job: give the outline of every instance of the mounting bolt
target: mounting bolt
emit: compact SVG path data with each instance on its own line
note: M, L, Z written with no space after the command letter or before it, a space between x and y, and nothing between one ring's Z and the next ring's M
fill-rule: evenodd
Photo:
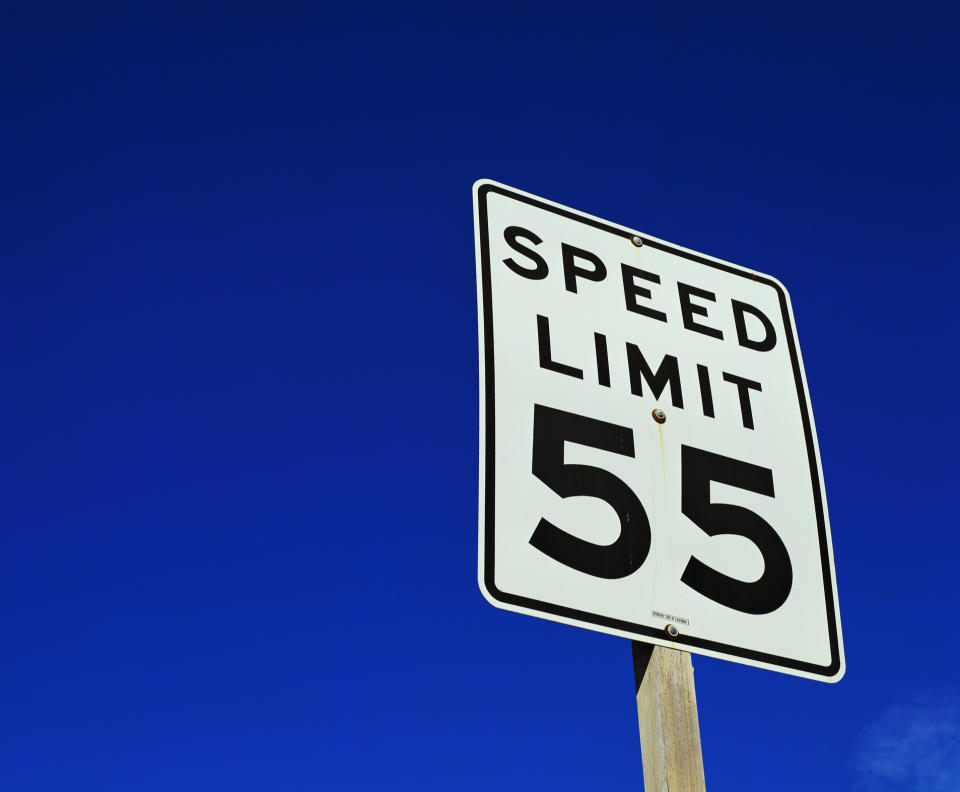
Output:
M679 629L673 624L668 624L665 628L666 633L672 638L676 638L680 633Z
M666 414L661 408L657 408L652 411L652 416L654 420L658 423L663 424L666 420Z
M632 236L631 241L636 247L641 247L643 244L643 239L638 236Z

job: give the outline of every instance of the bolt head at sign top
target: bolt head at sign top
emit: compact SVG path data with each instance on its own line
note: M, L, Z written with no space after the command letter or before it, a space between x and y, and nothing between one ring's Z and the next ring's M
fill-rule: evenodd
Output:
M497 607L639 640L821 680L836 681L844 674L844 662L829 524L813 417L789 298L784 287L772 277L706 256L495 182L479 180L474 187L481 372L481 430L479 580L483 595Z

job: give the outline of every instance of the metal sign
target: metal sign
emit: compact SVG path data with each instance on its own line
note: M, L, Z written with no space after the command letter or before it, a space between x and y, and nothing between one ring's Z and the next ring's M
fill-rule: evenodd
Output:
M844 674L844 662L829 528L815 428L789 298L783 286L771 277L677 246L494 182L478 181L474 189L480 341L481 441L478 578L483 595L495 606L590 629L816 679L836 681Z

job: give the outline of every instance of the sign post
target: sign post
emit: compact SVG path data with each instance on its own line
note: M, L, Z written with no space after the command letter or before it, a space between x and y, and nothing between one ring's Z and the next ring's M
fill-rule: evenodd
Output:
M692 665L689 653L632 641L638 716L642 755L645 792L705 792L705 781Z

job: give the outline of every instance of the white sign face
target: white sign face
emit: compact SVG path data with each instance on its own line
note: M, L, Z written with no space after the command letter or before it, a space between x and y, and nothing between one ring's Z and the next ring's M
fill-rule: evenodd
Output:
M630 638L816 679L836 682L844 673L844 663L829 527L815 430L789 299L784 287L771 277L688 250L493 182L481 181L474 186L480 338L481 397L479 583L485 597L497 607Z

